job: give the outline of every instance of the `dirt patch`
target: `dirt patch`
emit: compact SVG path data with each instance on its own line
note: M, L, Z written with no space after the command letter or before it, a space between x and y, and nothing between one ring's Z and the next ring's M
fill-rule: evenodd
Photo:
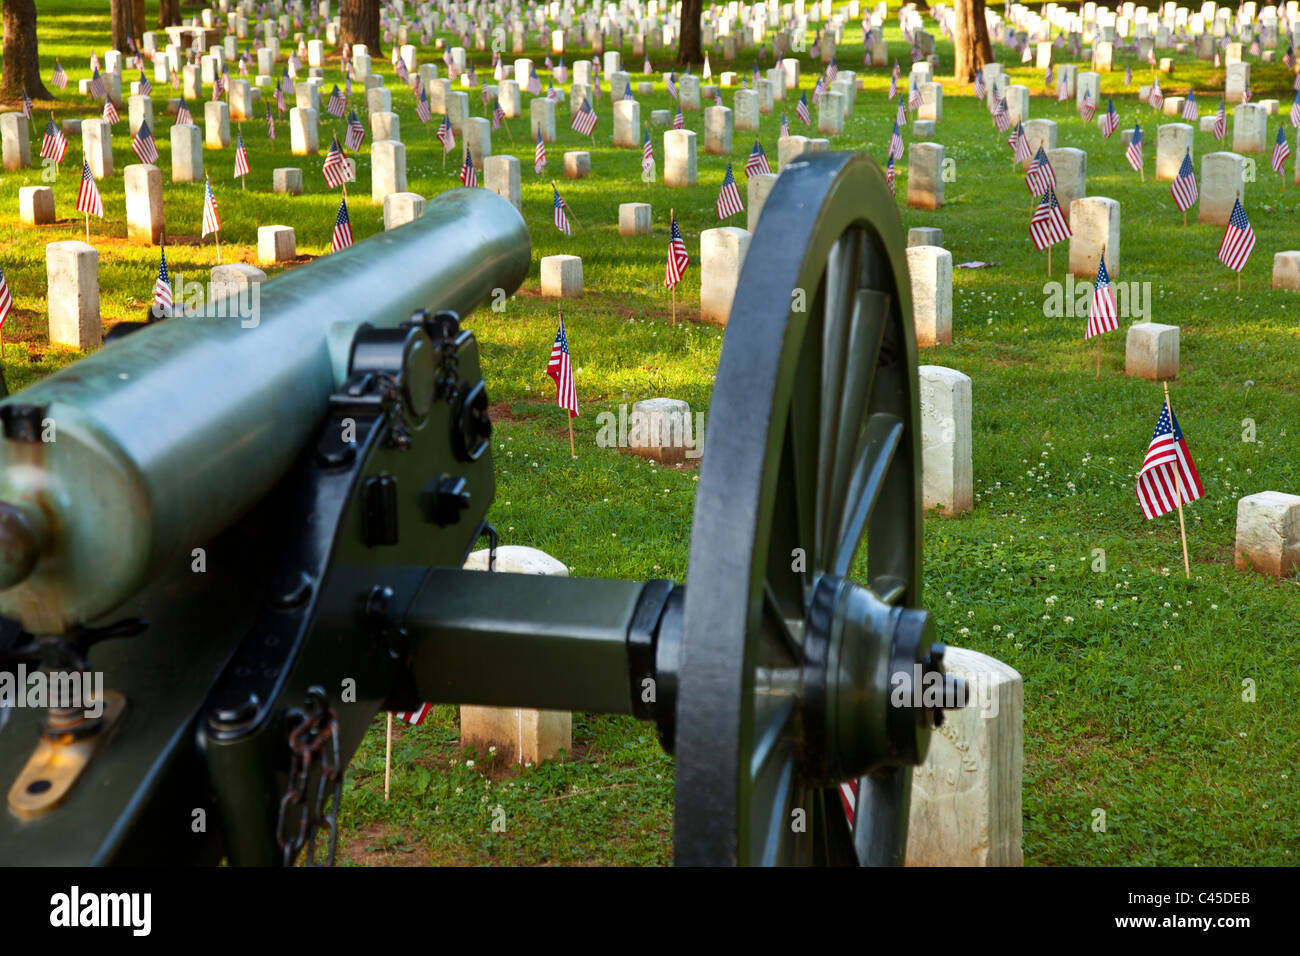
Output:
M429 866L434 862L427 849L404 828L376 822L361 829L349 839L347 852L359 866ZM395 834L400 841L390 840Z

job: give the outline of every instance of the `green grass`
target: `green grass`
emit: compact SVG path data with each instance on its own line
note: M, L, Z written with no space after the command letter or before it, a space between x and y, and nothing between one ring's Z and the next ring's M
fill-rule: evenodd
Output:
M905 226L939 225L956 263L979 259L999 266L954 273L954 345L924 351L921 361L957 368L973 377L975 513L957 519L929 515L925 529L926 595L944 639L998 656L1025 679L1024 849L1027 864L1294 864L1297 860L1297 586L1232 569L1236 499L1264 489L1297 491L1297 299L1268 291L1272 254L1292 247L1300 188L1282 188L1264 153L1244 199L1259 241L1237 293L1232 275L1214 260L1220 228L1182 224L1165 184L1152 181L1157 117L1135 97L1151 70L1135 62L1133 88L1123 89L1124 54L1101 83L1128 128L1139 118L1148 134L1146 184L1127 167L1118 135L1108 141L1044 91L1041 74L998 47L1012 77L1032 89L1031 114L1059 122L1059 143L1088 149L1088 192L1123 204L1122 281L1151 282L1152 320L1182 327L1180 376L1170 391L1207 490L1186 512L1193 578L1183 580L1176 517L1143 521L1132 486L1162 400L1159 386L1123 376L1123 337L1103 337L1101 379L1094 378L1095 351L1082 343L1083 319L1045 316L1045 262L1026 238L1030 199L984 107L949 82L937 138L957 165L941 211L899 210ZM681 191L639 182L639 150L614 150L607 76L595 146L569 129L566 94L547 177L533 177L526 120L510 120L514 143L498 132L492 150L520 157L524 203L535 258L567 251L583 257L587 297L564 304L582 406L575 463L544 367L556 323L556 302L539 299L536 269L501 314L485 310L473 316L497 413L498 499L490 516L508 543L528 543L561 557L576 575L685 578L695 475L595 447L596 414L645 397L670 394L706 412L723 330L698 321L698 232L709 227L726 158L700 154L698 187ZM575 754L539 767L507 772L487 756L460 752L453 709L441 707L426 725L398 733L392 800L383 802L383 720L378 721L348 773L342 856L355 862L558 863L667 863L671 858L672 767L647 727L629 719L574 715ZM319 176L320 159L289 158L286 123L272 151L259 121L244 124L253 169L246 194L232 181L233 151L204 151L224 214L224 261L253 260L258 223L294 224L301 255L326 254L338 197ZM34 230L17 225L17 187L40 182L39 169L0 175L0 256L18 307L7 323L10 387L18 387L76 358L45 339L43 243L82 235L73 211L77 181L67 165L55 188L61 224ZM108 219L94 224L106 324L140 315L151 296L157 249L126 242L120 173L101 184ZM56 0L41 4L42 75L60 56L73 90L36 114L95 115L74 88L108 23L99 5ZM382 56L375 59L394 95L407 147L408 189L429 196L456 185L457 156L446 164ZM202 186L164 184L172 271L195 277L215 263L211 247L186 242L198 233ZM889 70L871 69L838 147L884 158L894 111L884 102ZM668 207L675 206L692 258L672 328L663 276ZM1194 83L1203 115L1215 109L1225 71L1180 55L1165 95L1181 95ZM368 156L363 152L350 212L358 240L383 229L381 208L368 202ZM630 240L617 237L617 204L631 200L653 203L655 234ZM1253 65L1254 97L1291 100L1291 75L1280 65ZM294 199L269 194L272 167L301 165L308 193ZM551 226L552 175L582 225L567 239ZM573 184L560 179L564 149L591 150L593 177ZM842 70L861 65L860 30L851 27L838 56ZM165 181L171 168L162 88L154 95ZM761 140L774 162L780 113L762 117ZM660 72L642 113L671 107ZM118 167L133 159L123 122L113 144ZM905 71L907 50L892 20L885 35ZM737 132L731 158L739 170L753 140ZM952 68L951 44L939 43L940 77ZM1198 131L1196 156L1223 147ZM1256 422L1258 443L1242 442L1244 418ZM1107 832L1092 832L1093 809L1106 810ZM629 44L622 50L635 82L643 79ZM491 830L495 807L506 810L506 833ZM1242 701L1243 679L1258 685L1255 703ZM702 133L701 114L687 113L687 126ZM906 195L906 159L899 167L899 196ZM662 170L662 129L651 131ZM655 67L668 67L669 54L652 50ZM1105 571L1093 570L1097 548L1105 550ZM481 77L490 55L474 54Z

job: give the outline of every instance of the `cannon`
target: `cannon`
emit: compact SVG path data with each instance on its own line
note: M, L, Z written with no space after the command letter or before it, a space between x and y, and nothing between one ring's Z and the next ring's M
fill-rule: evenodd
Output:
M522 283L532 256L524 221L508 202L485 190L457 189L437 196L421 219L264 283L256 328L233 318L178 318L142 327L0 403L0 666L92 687L83 701L0 709L0 771L9 804L0 818L0 863L81 865L176 864L288 865L332 861L343 772L378 711L412 709L423 701L631 714L655 724L663 747L675 756L674 857L679 864L900 864L905 849L911 767L924 758L931 730L961 698L961 682L942 673L943 647L922 604L920 441L915 345L901 222L879 167L858 153L808 154L781 173L744 263L712 397L685 583L547 577L460 570L476 542L497 543L486 517L493 498L492 429L477 340L464 322L477 305ZM851 826L839 804L838 785L857 780L857 812ZM918 680L944 689L938 699L894 692ZM188 824L197 808L219 823L199 833Z

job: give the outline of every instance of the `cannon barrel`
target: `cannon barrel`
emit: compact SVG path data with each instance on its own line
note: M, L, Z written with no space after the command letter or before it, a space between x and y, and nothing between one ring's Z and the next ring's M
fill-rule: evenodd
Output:
M465 315L499 289L513 293L527 272L532 255L525 222L509 202L486 190L456 189L431 200L423 217L262 284L256 317L176 318L133 332L0 404L0 612L37 634L60 634L107 613L136 592L163 563L183 560L245 513L274 486L324 421L329 397L346 379L353 336L359 326L395 327L418 309L451 309Z

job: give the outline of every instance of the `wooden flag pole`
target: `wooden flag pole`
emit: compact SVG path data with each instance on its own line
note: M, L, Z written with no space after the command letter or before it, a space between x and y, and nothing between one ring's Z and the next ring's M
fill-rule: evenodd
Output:
M89 223L89 214L87 211L85 214L85 228L86 240L88 244L90 240Z
M1185 579L1190 579L1190 568L1182 503L1185 496L1180 469L1176 460L1173 465L1176 480L1177 492L1177 507L1179 518L1185 573ZM1167 382L1163 382L1165 403L1170 415L1170 428L1173 429L1174 414L1170 403Z
M568 418L569 434L571 446L571 457L576 459L576 451L574 443L574 434L572 422L574 417L569 413Z
M1050 279L1051 273L1051 266L1052 248L1052 244L1049 244L1047 248L1047 274Z
M386 751L385 762L384 795L385 802L389 800L390 787L391 765L393 730L393 715L391 711L387 713Z

